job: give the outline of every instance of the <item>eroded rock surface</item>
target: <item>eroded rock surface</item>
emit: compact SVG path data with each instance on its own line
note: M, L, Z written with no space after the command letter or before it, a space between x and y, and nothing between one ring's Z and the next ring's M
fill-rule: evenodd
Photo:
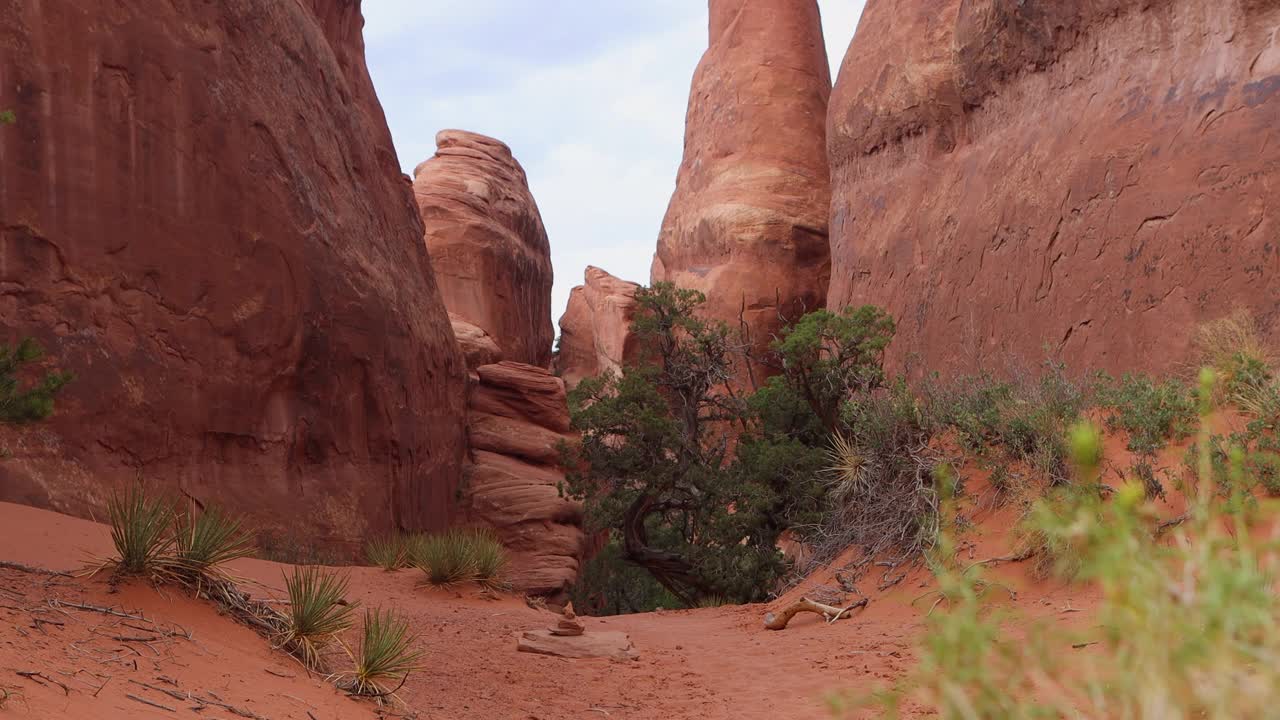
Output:
M885 306L900 321L892 358L930 371L998 366L1012 356L1023 363L1058 354L1075 369L1170 371L1186 360L1194 326L1243 304L1273 326L1280 304L1276 214L1280 207L1280 3L1275 0L1096 0L1068 3L1016 0L870 0L844 63L830 106L828 134L833 180L830 307L870 302Z
M703 291L707 296L706 315L728 322L733 329L745 325L757 350L765 348L784 321L825 304L829 271L828 237L829 175L825 144L825 118L831 83L816 0L710 0L710 44L695 73L686 122L685 151L675 190L661 230L650 277Z
M369 532L443 527L450 521L464 449L465 372L422 239L422 227L365 66L359 0L270 0L79 3L0 0L0 108L15 110L17 124L0 127L0 340L36 336L63 368L76 373L51 420L29 429L6 429L0 443L13 454L0 465L0 498L99 518L110 487L141 479L176 496L178 489L241 514L266 537L352 551Z
M571 390L584 378L597 376L609 370L619 371L625 363L635 361L638 350L630 326L636 307L635 294L640 285L619 279L599 268L590 266L585 271L584 284L571 290L567 308L560 320L561 337L555 363L557 371Z
M469 462L465 465L463 502L472 520L493 527L510 554L510 580L517 589L532 594L561 597L577 576L584 548L581 505L561 494L565 477L560 465L561 444L571 440L564 382L547 370L527 364L505 361L474 368L468 414Z
M504 143L486 136L458 130L444 130L436 135L437 153L415 169L414 191L425 228L426 243L448 310L492 335L501 345L508 359L544 367L550 364L554 334L551 322L550 295L553 278L548 238L522 168Z

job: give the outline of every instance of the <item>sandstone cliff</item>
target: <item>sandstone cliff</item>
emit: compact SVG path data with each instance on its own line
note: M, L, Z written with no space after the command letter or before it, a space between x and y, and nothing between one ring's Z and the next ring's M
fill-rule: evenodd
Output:
M735 330L744 322L758 350L766 347L783 320L822 306L826 299L829 268L827 225L829 186L824 134L826 112L831 83L816 0L710 0L710 44L694 75L686 123L684 159L660 234L651 280L669 281L707 294L706 315L728 322Z
M585 272L584 284L572 288L566 310L559 322L561 333L556 361L556 370L571 390L584 378L597 376L609 370L620 371L624 364L635 360L637 349L630 327L636 306L635 295L640 285L619 279L599 268L589 266Z
M425 228L426 243L448 310L490 333L501 345L508 359L544 367L550 363L554 333L551 321L550 296L553 277L548 239L524 172L505 144L479 134L447 129L437 134L437 153L415 169L414 191Z
M359 0L272 0L76 3L0 0L0 107L15 109L18 123L0 130L0 340L33 334L77 378L68 388L52 421L2 438L12 457L0 463L0 497L82 515L100 512L110 485L142 480L244 513L266 535L350 548L368 532L441 527L450 522L464 449L465 370L422 241L422 227L364 64Z
M892 352L899 362L915 355L925 370L998 366L1011 355L1030 361L1056 353L1076 368L1169 370L1185 360L1194 324L1244 304L1272 323L1280 307L1280 287L1271 281L1280 261L1276 246L1280 148L1280 3L1275 0L1092 0L1070 3L1030 0L869 0L831 100L828 135L833 180L831 218L832 274L828 306L873 302L886 306L901 324Z

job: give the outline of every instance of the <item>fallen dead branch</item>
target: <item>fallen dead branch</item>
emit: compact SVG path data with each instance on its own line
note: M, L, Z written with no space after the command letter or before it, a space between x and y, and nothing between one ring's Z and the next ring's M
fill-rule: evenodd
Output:
M866 607L869 602L869 598L864 598L844 608L840 608L817 602L806 597L802 597L777 613L770 612L765 615L764 622L765 629L776 630L783 630L793 617L800 612L810 612L822 615L828 624L850 616L850 612L855 609Z
M44 684L40 681L46 681L56 685L63 689L65 695L69 695L70 689L67 685L39 671L14 671L18 675L30 679L39 684Z
M70 578L75 576L69 573L30 566L19 563L4 561L0 561L0 568L16 570L27 573Z
M140 615L126 613L110 608L88 604L71 602L55 598L49 601L51 606L55 608L64 607L85 611L94 612L152 623L150 619Z
M126 694L125 697L140 703L161 709L171 712L177 712L174 708L142 698L132 694Z

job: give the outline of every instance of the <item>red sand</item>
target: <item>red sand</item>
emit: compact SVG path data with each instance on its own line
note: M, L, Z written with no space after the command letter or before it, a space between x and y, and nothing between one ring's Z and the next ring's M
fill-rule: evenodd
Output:
M583 619L588 628L629 632L641 654L639 662L574 661L515 652L518 631L550 625L554 617L515 598L487 599L474 591L444 592L419 588L417 571L386 572L369 568L351 568L351 598L366 606L393 607L411 616L427 654L427 670L411 676L400 695L419 718L702 718L830 718L824 701L832 692L869 690L909 670L932 598L911 602L930 587L927 573L917 569L886 592L872 592L880 576L864 577L858 588L871 594L872 604L857 617L828 626L814 615L799 615L785 632L763 630L761 605ZM373 717L373 705L348 699L318 678L308 678L298 665L259 636L177 591L132 585L115 592L101 579L53 577L0 569L0 686L21 692L24 698L10 701L6 712L33 718L231 717L217 707L194 713L190 706L129 681L138 681L183 692L215 691L225 702L269 718L316 719ZM0 503L0 559L64 571L82 566L87 553L108 554L109 540L105 526L32 508ZM1088 609L1096 600L1091 588L1031 581L1027 567L1009 564L993 571L1019 593L1015 603L1026 617L1068 617L1064 610ZM120 625L124 618L48 607L51 598L122 608L163 626L178 625L191 633L191 641L177 637L147 644L110 639L144 632ZM232 573L262 586L252 592L281 597L281 564L249 559L233 564ZM1008 552L1007 533L996 532L963 550L977 559ZM15 674L36 669L70 686L70 694ZM819 572L776 605L831 581L830 572ZM985 527L1008 528L1007 509L976 517ZM176 712L157 709L127 698L126 693L176 708ZM33 627L37 617L66 623Z

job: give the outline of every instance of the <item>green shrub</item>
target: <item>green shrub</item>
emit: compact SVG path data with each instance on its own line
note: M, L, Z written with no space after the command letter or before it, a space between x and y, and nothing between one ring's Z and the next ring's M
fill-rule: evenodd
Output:
M505 589L506 585L504 577L508 561L506 550L494 531L487 529L470 530L471 554L475 579L482 585L491 589Z
M904 700L915 701L945 720L1069 718L1160 718L1164 720L1246 720L1272 717L1280 703L1280 609L1273 590L1280 581L1280 549L1264 530L1268 519L1244 510L1244 504L1219 502L1213 490L1211 436L1203 424L1199 436L1199 477L1190 499L1186 522L1172 529L1172 542L1154 533L1153 508L1139 482L1127 483L1106 502L1095 493L1079 493L1060 504L1044 503L1035 519L1041 533L1077 553L1080 577L1092 580L1102 595L1096 622L1071 632L1058 623L1023 623L1017 632L1007 631L1010 615L983 607L978 589L979 569L954 560L937 564L938 584L954 600L930 618L916 669L899 686L877 695L834 703L840 708L877 706L882 717L897 718ZM1239 447L1225 451L1231 496L1240 497L1253 482ZM1098 465L1079 467L1075 484L1085 488L1097 477ZM939 545L952 553L956 545L944 535ZM1212 375L1203 384L1212 392Z
M278 644L297 656L308 668L317 669L321 665L323 649L353 625L351 618L357 604L347 602L344 597L347 591L349 580L347 576L325 571L313 566L293 568L292 573L284 576L290 604L286 629Z
M409 620L390 611L366 610L361 641L357 651L353 657L355 668L348 680L340 683L350 692L356 695L386 697L391 696L402 686L410 673L421 669L420 661L425 653L415 648L415 638L410 632Z
M171 505L165 500L148 496L140 485L134 485L123 494L114 491L108 499L107 507L113 545L116 553L113 563L116 573L122 575L145 576L158 581L170 571L174 560L173 553L175 545L173 526L175 514Z
M611 532L603 548L584 563L575 583L570 589L570 597L574 606L580 613L598 616L607 616L686 607L687 606L660 584L643 568L625 560L620 532Z
M1105 385L1099 391L1099 404L1114 411L1107 421L1109 429L1125 431L1129 435L1128 450L1145 455L1153 455L1171 440L1179 440L1191 435L1196 416L1196 401L1190 389L1173 379L1158 384L1148 376L1127 374L1118 383Z
M55 396L74 378L70 373L52 372L45 373L24 388L20 380L23 370L44 357L43 349L33 339L23 339L17 346L0 345L0 422L17 424L37 421L47 418L53 411Z

